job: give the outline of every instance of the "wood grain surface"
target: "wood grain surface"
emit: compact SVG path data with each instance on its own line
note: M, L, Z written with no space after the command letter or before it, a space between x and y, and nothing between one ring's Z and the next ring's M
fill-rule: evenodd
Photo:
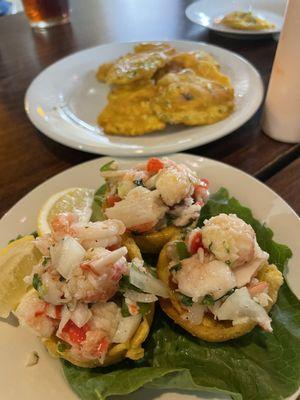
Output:
M56 27L40 32L31 30L23 13L0 18L0 168L0 216L18 200L38 184L66 168L95 157L94 155L70 149L45 137L32 125L26 116L23 103L26 90L33 78L46 67L57 60L76 51L107 42L180 39L208 42L236 52L252 62L261 74L265 85L267 85L277 44L274 38L259 40L240 40L224 38L190 22L184 15L184 10L191 1L177 0L94 0L85 1L73 0L72 4L71 24ZM284 174L290 172L288 166L299 153L299 145L276 142L261 132L260 119L260 109L248 122L232 134L210 144L192 149L187 152L214 158L237 167L263 180L267 179L277 172L272 182L276 191L286 197L289 188L285 186ZM286 198L288 202L299 210L296 190ZM278 175L283 183L274 183Z

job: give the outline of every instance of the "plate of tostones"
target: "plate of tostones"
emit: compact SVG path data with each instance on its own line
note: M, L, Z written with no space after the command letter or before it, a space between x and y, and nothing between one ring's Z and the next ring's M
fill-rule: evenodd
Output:
M241 0L238 2L234 0L216 0L212 2L208 0L199 0L189 5L186 9L186 16L193 22L216 32L224 36L241 39L254 39L265 38L274 34L280 33L283 23L286 4L286 0Z
M208 143L232 132L245 123L257 110L262 102L264 90L260 75L250 63L238 55L222 48L203 43L183 41L171 41L167 42L113 43L99 46L81 51L58 61L40 73L31 84L25 96L25 109L30 120L39 130L52 139L67 146L88 152L119 156L143 156L167 153L187 149Z

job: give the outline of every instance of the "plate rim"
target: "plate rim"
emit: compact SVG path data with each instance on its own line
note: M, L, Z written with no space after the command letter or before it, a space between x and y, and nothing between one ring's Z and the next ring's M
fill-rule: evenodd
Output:
M197 0L187 6L185 10L185 16L192 22L202 27L213 31L221 35L227 35L238 37L253 37L253 39L257 38L258 37L264 37L278 34L281 32L282 28L273 29L262 31L241 30L237 30L230 28L223 29L219 29L216 27L209 25L208 26L204 25L191 16L191 11L190 11L196 3L200 3L204 0Z
M215 49L227 52L232 57L237 59L249 68L257 81L256 100L252 106L244 110L245 116L242 118L243 122L233 123L234 127L226 126L220 130L212 133L205 139L200 140L196 138L201 138L201 135L196 136L188 142L182 143L178 142L171 144L164 144L164 150L160 151L150 146L143 146L143 149L130 149L126 148L120 149L101 144L97 145L87 144L82 141L78 142L74 139L70 141L69 139L57 134L51 130L51 124L45 124L37 118L34 112L32 112L29 106L31 93L34 89L42 75L55 66L60 63L64 63L74 56L96 48L115 45L121 45L142 43L136 40L111 42L89 47L75 52L55 61L44 69L32 80L25 93L24 100L24 108L27 116L32 124L40 133L57 142L68 147L94 154L105 155L111 155L119 157L143 157L158 154L171 154L207 144L226 136L243 126L258 110L261 106L263 102L265 91L265 86L261 75L257 68L248 60L239 54L226 48L201 41L199 42L192 40L180 40L164 39L162 40L146 40L142 42L172 42L176 47L176 43L181 44L193 44ZM152 138L149 134L148 138ZM172 135L172 133L167 134Z

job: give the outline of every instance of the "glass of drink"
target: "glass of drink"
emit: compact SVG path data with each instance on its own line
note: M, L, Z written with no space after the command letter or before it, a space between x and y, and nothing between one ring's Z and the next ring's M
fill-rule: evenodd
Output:
M25 12L29 20L31 27L36 28L44 29L52 26L57 25L63 24L69 22L69 7L68 0L22 0Z

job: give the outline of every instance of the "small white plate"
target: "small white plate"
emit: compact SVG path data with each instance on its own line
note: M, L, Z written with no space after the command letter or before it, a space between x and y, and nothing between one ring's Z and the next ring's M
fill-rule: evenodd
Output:
M173 41L168 42L180 51L188 51L202 49L212 54L220 63L223 71L231 78L235 91L236 109L229 117L215 124L201 127L172 127L160 132L138 137L110 136L104 134L97 124L97 116L106 104L107 95L110 89L108 85L97 81L95 75L98 66L102 63L110 61L132 50L134 43L113 43L92 48L76 53L57 62L40 73L30 86L25 96L25 109L32 123L41 131L54 140L71 147L88 152L117 156L142 156L175 152L207 143L228 134L246 122L255 112L261 103L263 96L263 87L260 76L256 70L246 60L235 54L224 49L206 44L193 42Z
M285 7L286 7L286 0L205 0L201 0L193 3L186 8L186 15L191 21L215 31L221 34L233 37L236 36L253 38L262 37L280 32L283 24ZM239 30L228 27L218 23L225 15L234 11L252 11L257 16L265 19L274 24L275 24L275 28L261 31Z
M1 392L7 400L14 400L18 399L27 400L76 400L77 396L73 393L66 382L61 370L60 362L49 355L34 334L24 328L16 327L0 320L0 382ZM289 246L293 252L293 257L290 261L287 276L288 283L297 296L300 297L300 271L299 267L300 257L299 236L300 238L300 222L295 212L275 193L263 184L240 170L216 161L187 154L178 154L170 156L175 162L185 163L201 176L208 178L211 184L211 192L215 191L222 186L226 187L242 204L251 208L255 217L264 222L273 230L275 240ZM39 186L17 203L0 221L0 247L5 246L10 239L16 237L18 233L25 234L36 229L36 222L39 209L44 202L53 194L66 188L79 186L91 188L96 188L102 183L99 174L99 166L111 159L106 157L87 162L62 172ZM214 399L218 400L228 398L196 392L182 393L166 391L158 391L142 389L128 396L120 397L119 400L137 400L142 398L146 400L195 400ZM40 356L40 360L37 366L25 367L25 359L32 350L37 350ZM131 167L137 160L119 160L121 167ZM291 399L296 399L296 395L292 395Z

